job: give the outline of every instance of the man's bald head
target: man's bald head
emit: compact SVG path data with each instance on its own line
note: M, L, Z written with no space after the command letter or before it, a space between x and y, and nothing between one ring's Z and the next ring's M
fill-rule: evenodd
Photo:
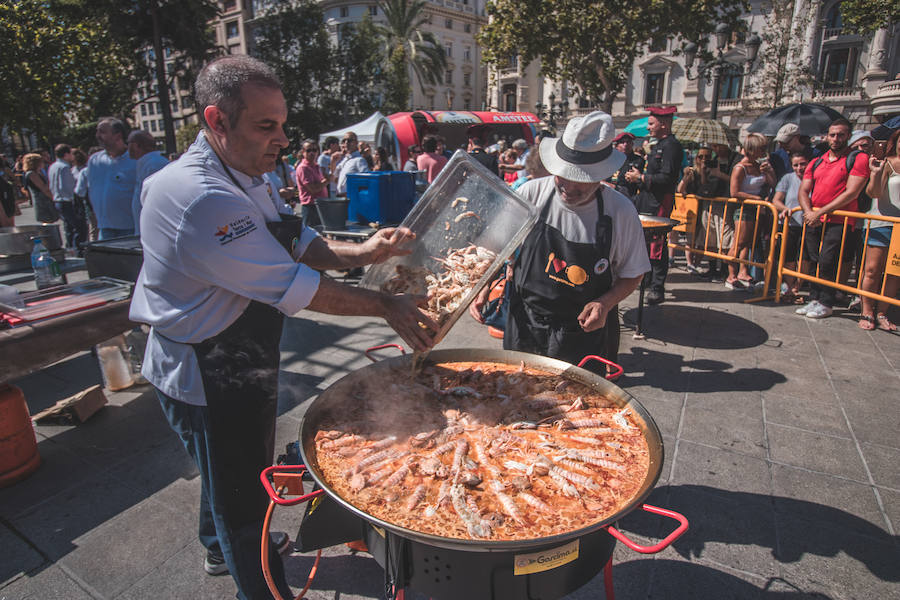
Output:
M127 140L128 144L128 150L131 157L135 159L139 159L146 154L156 150L156 140L147 132L141 129L137 129L130 133Z

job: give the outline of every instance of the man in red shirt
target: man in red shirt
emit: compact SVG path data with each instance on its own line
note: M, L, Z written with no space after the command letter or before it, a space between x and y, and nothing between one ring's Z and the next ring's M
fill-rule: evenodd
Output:
M829 127L827 135L829 150L822 158L811 161L805 172L798 196L806 228L805 251L808 259L818 265L818 277L827 280L836 281L839 258L842 241L845 251L845 261L855 246L857 236L853 229L855 220L833 215L834 210L857 211L857 199L869 175L868 156L864 153L857 154L848 171L847 158L851 151L848 145L851 129L850 123L844 119L837 119ZM796 313L812 318L823 318L831 316L835 298L835 288L812 283L809 303L797 309Z
M424 139L422 144L424 151L417 159L418 170L426 172L426 179L429 184L436 178L438 174L448 162L447 158L441 154L437 153L438 141L437 137L433 135L427 135Z
M320 167L317 162L319 147L317 142L312 139L306 139L302 145L302 159L296 170L296 178L301 209L301 215L304 226L313 227L321 223L315 207L316 198L328 197L328 178L323 175Z

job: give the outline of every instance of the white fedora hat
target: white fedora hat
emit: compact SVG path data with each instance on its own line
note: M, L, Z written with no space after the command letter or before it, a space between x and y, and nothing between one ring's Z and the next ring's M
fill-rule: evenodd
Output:
M540 156L544 166L552 174L571 181L585 183L601 182L615 173L625 161L625 155L611 147L616 134L611 116L601 111L596 111L582 117L571 118L560 138L543 138L540 147Z

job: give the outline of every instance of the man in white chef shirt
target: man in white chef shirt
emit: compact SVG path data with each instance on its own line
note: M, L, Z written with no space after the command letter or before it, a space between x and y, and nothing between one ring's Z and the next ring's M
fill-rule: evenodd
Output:
M279 215L262 175L274 168L279 151L289 143L282 129L288 113L275 73L260 61L246 56L227 56L211 62L202 70L195 85L195 96L204 127L189 150L175 163L144 181L141 227L144 262L133 296L130 319L152 326L142 373L157 389L163 411L199 468L202 482L199 536L208 553L204 567L209 574L232 573L240 598L270 598L259 562L259 537L268 500L258 481L260 470L272 464L282 317L306 309L333 314L381 316L408 344L421 351L431 347L437 326L416 306L425 300L406 295L393 296L340 284L320 276L316 270L354 268L408 252L404 243L415 235L407 229L384 228L364 244L341 243L322 238L291 215ZM280 557L272 544L270 567L281 594L289 594Z

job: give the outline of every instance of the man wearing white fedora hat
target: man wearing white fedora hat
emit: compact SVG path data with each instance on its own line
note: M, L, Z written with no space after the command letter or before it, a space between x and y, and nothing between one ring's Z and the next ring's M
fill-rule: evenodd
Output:
M504 348L529 352L577 363L586 355L599 354L615 361L618 345L618 320L615 306L638 287L643 276L650 268L642 227L635 207L629 199L602 182L616 172L624 162L625 155L611 147L616 131L609 114L598 111L570 120L560 138L544 138L538 148L543 165L553 175L528 182L518 192L538 208L540 218L524 242L514 263L509 295L509 314L504 337ZM481 321L480 309L486 298L484 294L470 306L470 314Z

